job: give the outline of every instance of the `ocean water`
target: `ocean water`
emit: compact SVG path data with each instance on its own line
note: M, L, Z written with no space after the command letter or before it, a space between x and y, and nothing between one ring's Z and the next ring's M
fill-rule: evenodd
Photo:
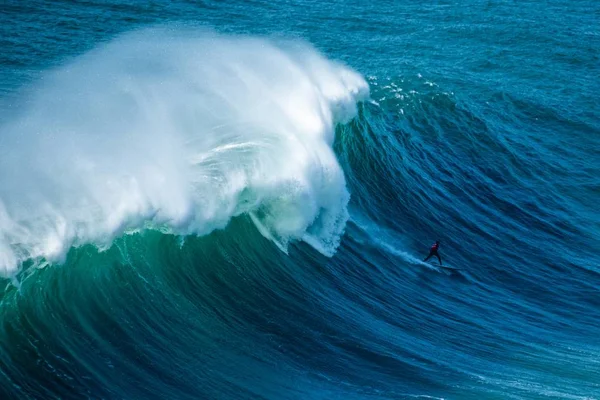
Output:
M0 6L0 399L600 399L600 5L590 0L422 2L304 1L7 1ZM434 240L441 240L440 255L452 271L422 261Z

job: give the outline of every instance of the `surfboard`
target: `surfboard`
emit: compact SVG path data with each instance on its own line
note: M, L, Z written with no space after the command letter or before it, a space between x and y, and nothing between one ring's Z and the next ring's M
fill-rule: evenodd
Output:
M439 265L436 266L443 269L452 270L463 270L463 268L457 268L449 266Z

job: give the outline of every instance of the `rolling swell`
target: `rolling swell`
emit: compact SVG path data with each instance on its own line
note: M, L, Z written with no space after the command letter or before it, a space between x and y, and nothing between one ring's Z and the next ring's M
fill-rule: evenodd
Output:
M235 93L198 86L222 100L217 111L193 96L203 106L193 132L219 126L212 153L195 140L179 141L173 132L154 150L151 165L170 149L173 136L187 157L165 157L163 167L191 160L193 184L208 170L215 183L207 192L225 203L206 219L167 219L162 207L143 208L122 226L74 244L62 265L20 271L18 288L8 284L2 296L2 390L6 397L129 398L462 398L585 398L597 392L598 342L589 334L598 331L596 240L593 236L598 220L591 206L597 186L596 164L581 162L595 153L574 156L561 138L579 123L558 109L512 93L471 100L469 90L452 92L423 76L369 77L371 102L354 103L366 95L360 79L343 80L344 72L321 58L327 68L303 69L313 51L294 57L297 47L261 41L249 53L267 56L273 51L292 63L258 62L286 95L267 98L268 114L256 113L254 92L236 89L250 87L269 92L258 67L219 81ZM125 160L139 160L137 143L170 115L159 107L143 115L150 120L142 134L109 149ZM447 273L421 264L422 252L434 237L442 239L444 260L465 270ZM169 80L160 83L153 104L186 109L190 101L170 96ZM228 197L220 193L239 173L249 189ZM127 49L125 57L138 57L129 43L140 44L134 35L107 48ZM249 42L220 37L244 57ZM248 170L277 178L267 191ZM233 118L242 127L214 122L240 113L251 120ZM277 79L274 64L295 75L293 80ZM543 113L554 132L538 135L547 125L533 123ZM594 150L598 140L592 134L578 145ZM158 72L174 66L160 62L151 68L153 83ZM221 157L237 168L233 178L224 171ZM335 218L321 222L315 204ZM299 91L291 107L285 100L293 87ZM318 78L325 76L343 85L329 87ZM206 199L195 212L205 214L212 203ZM126 185L122 193L155 194L150 189L137 192ZM574 187L587 186L573 201L569 201ZM288 239L303 239L314 247L299 243L286 246ZM249 138L262 143L267 151L248 145ZM110 238L103 252L98 252L99 239ZM562 162L559 167L544 158L551 155ZM225 60L212 73L221 78ZM167 206L179 191L167 191ZM250 116L237 109L238 105L251 108ZM145 61L147 42L140 43ZM183 128L184 138L197 137ZM96 155L98 142L88 144ZM178 39L166 38L170 48ZM338 246L340 228L346 230ZM128 112L121 122L137 114ZM597 129L591 120L583 125Z
M571 130L580 123L555 109L518 96L498 98L493 92L484 107L468 98L466 92L455 95L427 79L416 75L394 78L369 77L374 104L365 104L346 132L335 145L352 194L350 225L358 230L358 245L368 247L384 259L370 262L377 265L389 264L391 269L408 264L422 269L418 250L433 238L439 238L452 249L449 264L468 269L451 278L468 286L458 286L418 275L418 286L438 300L425 300L427 310L460 320L471 328L432 325L422 330L430 332L449 329L443 336L456 346L453 329L473 331L465 337L489 337L481 342L457 345L461 354L474 354L487 347L488 360L519 370L527 377L515 382L500 372L495 378L484 378L479 372L497 370L493 365L470 368L451 357L445 359L461 372L496 385L501 396L514 391L525 398L544 396L563 398L576 394L597 393L589 380L597 365L593 360L598 343L587 339L589 332L596 331L598 262L598 217L591 204L598 187L598 137L598 126L591 121L586 128L595 133L585 137ZM561 381L550 391L533 371L539 369ZM571 359L565 355L569 346L586 349ZM563 140L576 136L583 141L572 146ZM408 292L412 285L405 282L394 282ZM485 305L485 298L493 298L498 308ZM461 304L465 301L472 302L467 312ZM562 357L569 358L568 367L561 364Z

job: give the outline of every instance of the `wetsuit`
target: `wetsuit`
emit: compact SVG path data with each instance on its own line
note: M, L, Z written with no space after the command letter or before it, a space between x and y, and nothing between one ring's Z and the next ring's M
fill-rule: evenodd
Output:
M426 261L435 255L438 259L441 266L442 265L442 261L440 256L438 252L439 247L439 243L434 243L430 249L430 252L428 256L423 260Z

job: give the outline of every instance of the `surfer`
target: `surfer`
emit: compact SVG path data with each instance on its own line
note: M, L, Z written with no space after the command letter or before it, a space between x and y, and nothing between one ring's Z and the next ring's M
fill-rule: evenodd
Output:
M441 266L442 265L442 261L440 256L438 252L439 246L439 240L438 240L431 246L429 254L423 261L425 262L433 256L435 255L438 259Z

